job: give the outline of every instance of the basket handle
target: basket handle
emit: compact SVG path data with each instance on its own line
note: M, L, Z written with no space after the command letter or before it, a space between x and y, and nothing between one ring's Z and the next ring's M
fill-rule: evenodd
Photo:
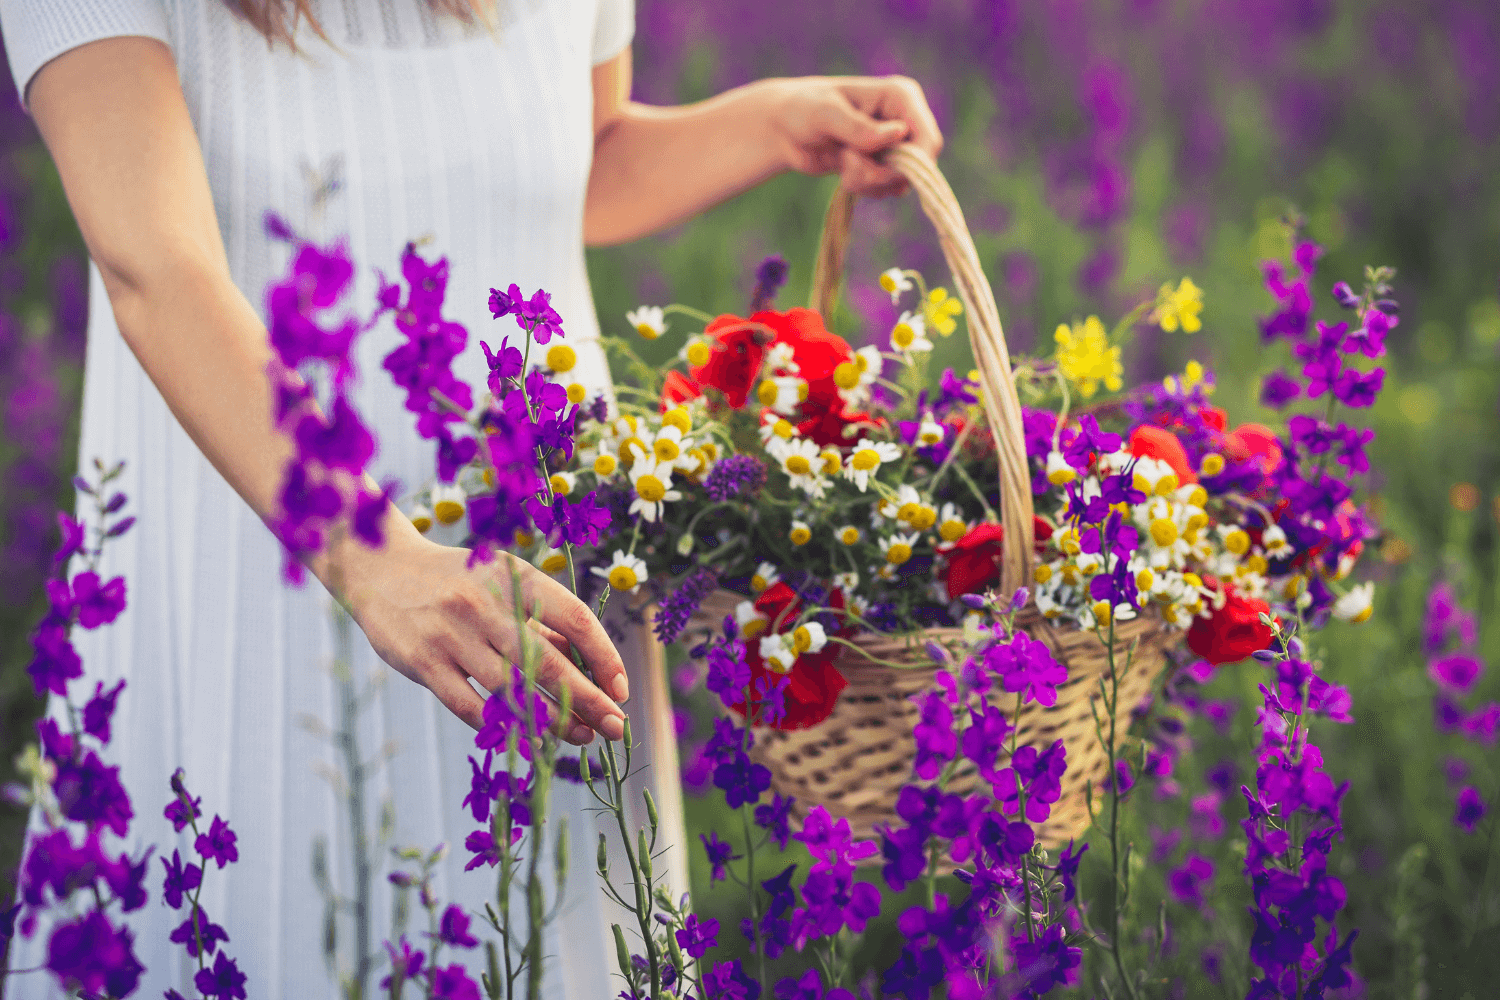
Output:
M1005 532L1001 582L1004 594L1031 583L1034 537L1031 479L1025 449L1022 415L996 303L954 193L930 156L915 145L906 142L885 152L880 159L907 179L938 234L957 292L967 311L966 324L981 380L982 396L999 457L1001 520ZM840 186L827 209L815 266L810 306L827 318L832 314L843 273L855 197Z

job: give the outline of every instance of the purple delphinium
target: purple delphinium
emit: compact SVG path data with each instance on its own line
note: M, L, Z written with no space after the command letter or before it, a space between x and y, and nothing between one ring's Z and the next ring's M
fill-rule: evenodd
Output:
M1480 822L1488 812L1488 807L1481 797L1477 789L1472 786L1466 786L1458 793L1454 823L1466 833L1472 834Z
M700 567L682 579L674 590L661 601L653 628L658 639L665 645L675 642L705 599L718 585L719 577L715 571L706 567Z

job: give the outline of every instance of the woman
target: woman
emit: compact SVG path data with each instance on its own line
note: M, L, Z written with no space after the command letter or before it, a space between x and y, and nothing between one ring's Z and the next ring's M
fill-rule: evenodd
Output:
M91 257L91 308L80 461L121 459L138 526L108 550L104 571L127 576L132 605L112 627L76 637L92 681L126 677L112 746L137 807L132 835L169 853L177 842L161 816L168 773L182 765L194 793L239 830L241 862L206 878L203 906L226 929L253 996L335 996L318 947L323 912L310 876L314 838L328 836L335 881L349 891L347 811L313 769L332 753L298 718L337 725L336 693L324 666L334 646L322 589L288 590L279 580L277 542L255 518L271 518L288 445L271 426L263 288L286 267L287 248L263 235L262 212L275 209L301 233L323 239L347 233L360 273L355 302L373 303L375 266L393 274L404 242L431 234L425 255L451 260L447 314L471 331L457 374L479 386L486 370L478 339L499 339L485 310L490 285L548 289L593 387L607 384L582 247L632 240L682 220L786 169L839 175L852 190L882 196L904 188L871 154L909 138L936 154L941 140L919 88L907 79L763 80L689 107L651 108L629 102L632 0L498 0L311 0L117 0L2 0L0 21L17 86L55 160ZM398 746L368 797L393 799L399 844L459 846L473 825L461 808L482 697L521 649L506 587L498 601L484 583L508 579L508 560L466 571L466 551L425 539L392 504L382 550L338 542L308 565L325 587L335 584L363 633L353 645L357 675L392 667L436 697L396 680L360 728L367 747ZM619 736L623 702L649 685L637 654L627 666L587 611L554 582L521 565L545 638L567 637L583 654L602 692L545 642L544 683L570 686L581 722L564 737ZM558 810L572 816L573 876L549 953L549 996L610 997L608 922L592 874L593 819L579 787L560 786ZM358 404L383 443L374 471L416 488L433 467L380 363L398 336L387 324L360 339ZM166 937L182 916L155 903L133 915L144 997L186 984L188 959ZM495 885L484 871L460 877L467 853L455 849L438 871L437 894L479 911ZM45 933L15 945L11 968L42 965ZM26 975L7 984L9 997L55 995L50 980ZM385 883L375 897L376 942L387 933ZM633 718L635 736L650 745L671 735L653 732ZM342 186L329 196L328 173L341 163ZM304 175L323 181L310 196Z

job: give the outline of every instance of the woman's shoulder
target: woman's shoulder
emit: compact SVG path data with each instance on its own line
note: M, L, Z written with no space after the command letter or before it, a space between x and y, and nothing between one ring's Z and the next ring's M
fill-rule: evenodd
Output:
M175 0L0 0L0 29L10 70L19 95L25 103L26 88L38 70L50 60L78 46L110 37L141 36L155 38L172 48Z

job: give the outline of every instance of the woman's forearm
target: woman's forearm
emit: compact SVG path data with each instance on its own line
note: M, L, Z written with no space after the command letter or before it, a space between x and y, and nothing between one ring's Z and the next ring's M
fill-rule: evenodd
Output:
M763 80L734 89L699 103L675 107L653 107L627 101L596 141L585 210L585 241L591 245L607 245L629 241L666 228L784 171L790 166L785 142L775 127L778 103L787 96L786 80Z
M120 332L188 435L225 479L263 521L277 517L283 476L293 453L293 443L273 422L273 389L266 367L272 356L265 327L248 301L219 266L187 263L167 269L161 267L142 277L110 276L106 279ZM336 531L327 549L309 560L308 568L336 594L355 579L355 566L369 553L346 532ZM391 544L420 538L409 521L391 504L384 524Z

